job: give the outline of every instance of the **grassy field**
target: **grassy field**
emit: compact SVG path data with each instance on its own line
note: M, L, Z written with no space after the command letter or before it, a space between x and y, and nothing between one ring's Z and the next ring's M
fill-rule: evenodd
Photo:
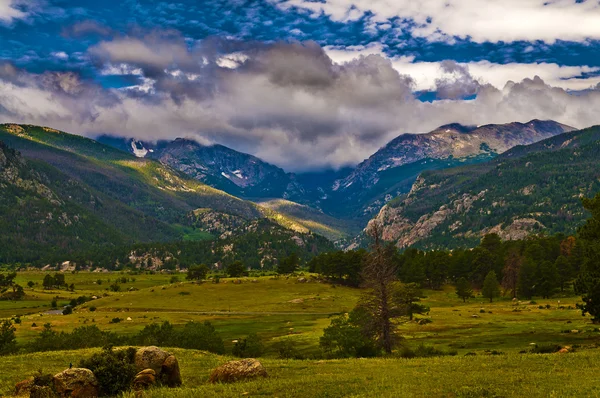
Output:
M39 284L32 289L27 289L28 297L23 301L12 302L0 301L0 316L7 317L21 315L22 324L16 325L18 341L22 343L34 338L48 321L58 331L69 331L78 326L94 324L102 329L124 334L135 333L149 323L168 321L176 325L192 321L210 320L224 339L228 348L232 341L256 332L264 341L269 354L273 354L271 347L282 339L292 339L305 354L319 353L318 341L333 315L350 311L359 298L360 290L320 283L298 283L296 278L241 278L242 284L234 284L232 279L225 279L219 284L182 282L170 284L171 276L162 274L148 275L99 274L87 273L66 274L67 283L75 283L76 292L40 289L44 273L23 273L18 275L18 283L25 284L29 279ZM426 291L422 302L430 307L430 313L416 316L433 321L423 326L414 321L399 323L399 331L409 345L414 346L422 343L446 350L455 350L460 354L492 350L513 353L529 349L531 344L590 345L600 342L600 331L575 308L579 297L564 297L534 302L516 302L506 299L491 303L480 297L464 303L455 296L453 286L446 286L442 291ZM67 304L70 299L82 295L96 295L100 298L76 308L72 315L49 314L51 300L58 295L60 304ZM136 281L121 284L123 291L115 293L105 289L123 275ZM122 318L122 323L111 323L112 318ZM102 285L97 284L97 279L102 279ZM128 291L130 287L138 290Z
M600 388L597 383L597 364L600 359L600 350L591 350L567 354L512 354L493 356L487 355L413 359L361 359L309 361L260 359L270 375L268 379L224 385L207 383L210 370L231 358L223 357L192 350L168 349L179 358L184 384L182 388L172 390L156 389L148 392L145 396L152 397L266 397L464 397L600 397ZM0 395L8 395L12 393L15 383L31 375L41 368L46 372L55 373L67 368L70 362L75 363L97 350L79 350L3 357L3 370L0 374ZM129 398L135 395L125 394Z

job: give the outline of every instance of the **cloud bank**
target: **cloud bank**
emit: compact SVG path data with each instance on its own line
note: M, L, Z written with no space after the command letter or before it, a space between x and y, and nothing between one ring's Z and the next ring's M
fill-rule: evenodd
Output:
M594 88L574 93L547 83L531 69L533 77L496 86L476 74L495 67L484 64L458 64L452 60L434 65L443 72L424 84L412 75L416 66L407 59L389 59L377 53L345 53L345 58L313 42L295 43L244 43L217 39L191 43L173 32L153 32L138 36L117 36L94 45L86 54L104 75L125 76L135 80L137 84L119 89L106 88L73 72L30 73L7 63L0 64L0 121L39 124L89 136L106 133L123 135L149 140L189 137L204 143L220 143L258 156L291 171L343 166L360 162L397 135L408 132L425 132L450 122L469 124L502 123L535 119L553 119L579 128L600 123L600 89ZM432 85L441 100L430 102L419 101L414 94L420 85Z
M468 39L476 43L491 42L540 41L553 44L556 40L581 42L591 39L600 39L600 4L596 1L554 0L429 0L425 1L405 0L325 0L321 1L305 0L268 0L284 10L296 9L309 11L315 18L324 14L334 21L345 22L355 21L364 18L370 22L367 26L375 32L379 29L388 30L393 24L398 32L410 31L413 37L421 37L433 41L451 41L455 38Z

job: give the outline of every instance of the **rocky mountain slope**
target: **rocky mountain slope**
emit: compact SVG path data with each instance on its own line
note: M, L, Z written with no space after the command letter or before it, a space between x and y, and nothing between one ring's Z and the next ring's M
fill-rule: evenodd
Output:
M342 170L338 172L319 172L296 175L269 164L253 156L241 153L220 145L206 146L191 140L179 139L169 142L147 143L128 139L103 136L99 140L142 157L155 159L192 177L197 180L237 196L254 199L260 201L264 198L289 200L313 208L337 219L358 220L363 224L387 202L397 195L408 192L419 174L426 170L444 169L461 165L484 162L517 145L526 145L574 129L556 122L533 120L527 124L517 123L471 127L454 124L443 126L427 134L406 134L399 136L355 168Z
M425 172L418 179L408 194L395 199L383 207L373 222L380 222L384 227L384 239L394 242L400 247L414 246L428 248L442 247L475 246L486 233L498 233L502 239L519 239L533 233L572 233L587 217L580 201L580 197L590 197L600 191L600 126L583 130L565 133L531 145L515 147L490 162L438 171Z
M354 210L367 214L380 207L393 197L408 192L419 174L427 170L444 169L462 165L487 161L515 146L531 144L562 133L575 130L574 128L552 121L533 120L527 123L512 123L500 125L486 125L478 127L463 126L459 124L446 125L426 134L406 134L399 136L362 163L347 177L336 182L333 188L332 198L345 201L349 206L358 205Z

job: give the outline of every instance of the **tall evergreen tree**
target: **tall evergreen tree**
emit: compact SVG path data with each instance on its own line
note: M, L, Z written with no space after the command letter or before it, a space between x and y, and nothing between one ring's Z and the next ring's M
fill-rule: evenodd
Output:
M462 277L457 281L456 288L456 293L459 298L463 299L463 302L467 302L465 301L473 296L473 290L470 283L466 278Z
M490 300L490 303L493 302L493 299L500 296L500 286L498 282L496 274L494 271L490 271L485 278L482 289L482 295Z

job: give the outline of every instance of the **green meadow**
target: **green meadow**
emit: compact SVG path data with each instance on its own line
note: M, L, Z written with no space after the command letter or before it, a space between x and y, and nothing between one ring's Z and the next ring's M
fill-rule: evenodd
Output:
M352 310L360 295L360 290L317 282L299 283L297 278L252 277L240 278L241 283L234 283L234 279L222 279L220 284L187 282L184 275L179 275L180 282L172 283L172 275L160 274L129 275L118 273L66 273L66 282L75 284L75 292L60 290L45 290L41 287L44 272L19 273L17 282L24 285L30 280L38 285L26 289L27 297L21 302L0 301L3 318L20 314L21 323L16 325L18 342L25 343L36 337L45 323L51 323L55 331L69 331L79 326L92 325L121 334L134 334L148 324L168 321L178 326L190 321L211 321L224 340L228 351L235 340L256 332L265 344L266 354L261 360L272 377L264 380L227 385L211 385L206 382L211 369L230 358L192 350L172 349L180 359L185 385L177 390L152 390L146 396L159 397L206 397L271 396L275 397L410 396L486 397L551 396L600 396L600 391L595 382L595 365L600 359L600 350L595 349L600 340L600 330L575 307L580 298L569 294L549 300L517 301L504 298L492 303L480 296L463 303L449 285L438 291L426 290L421 302L431 308L428 313L398 324L399 333L404 337L403 345L414 347L422 344L457 353L452 357L402 359L398 357L381 359L313 360L277 360L276 344L284 340L292 341L302 353L310 357L320 353L319 341L332 316ZM3 371L0 375L0 394L9 394L15 383L29 376L39 368L49 372L59 371L95 350L25 354L3 357ZM76 307L72 315L49 313L51 299L58 296L60 306L81 295L95 295L97 299ZM566 354L528 354L533 345L555 344L575 347L575 352ZM123 276L131 279L128 283L121 283L121 292L105 290ZM418 320L424 318L432 322L420 325ZM122 322L112 323L113 318L120 318Z
M464 398L489 397L600 397L600 387L597 382L597 365L600 360L600 351L592 350L566 354L520 354L464 356L433 358L407 359L281 360L265 358L261 360L269 374L269 378L254 381L229 384L209 384L208 379L211 369L231 359L199 351L175 349L168 349L177 356L180 363L184 385L177 389L157 389L148 391L144 397L180 397L184 398L207 397L342 397L460 397ZM50 352L4 357L2 371L0 375L0 394L9 395L13 393L14 384L42 368L44 372L55 373L99 350L85 350ZM135 394L125 394L124 397L133 398Z

